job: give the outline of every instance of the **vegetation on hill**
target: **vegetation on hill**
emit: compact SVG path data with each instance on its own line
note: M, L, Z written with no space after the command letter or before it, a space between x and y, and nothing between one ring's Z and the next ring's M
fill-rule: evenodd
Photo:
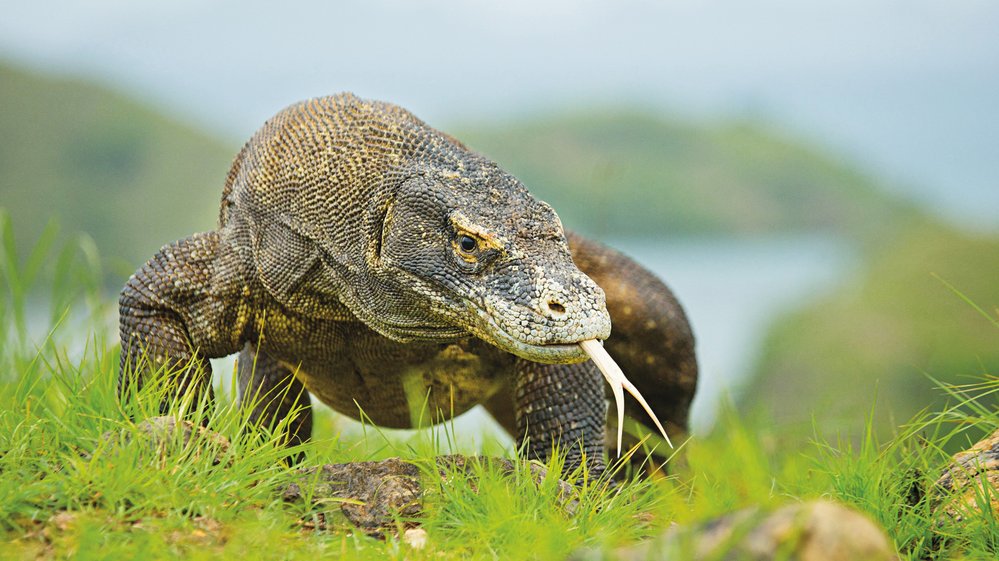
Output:
M519 176L535 194L553 204L569 227L599 236L730 234L754 234L821 229L850 235L875 228L905 205L879 192L867 177L818 153L749 125L692 125L645 113L600 110L568 114L503 126L480 124L445 128ZM213 227L222 183L241 139L225 142L169 119L136 102L102 88L76 80L55 79L0 65L0 200L14 217L20 240L33 239L50 217L56 217L67 231L83 231L93 237L104 255L128 261L118 272L128 272L166 242Z
M769 411L775 420L784 424L818 424L817 429L827 434L838 431L857 437L861 434L873 409L868 396L877 396L873 425L884 433L925 407L939 407L946 397L936 387L935 379L958 385L999 373L999 330L989 323L999 324L999 238L965 233L927 220L904 229L869 250L864 269L839 290L777 321L770 331L753 377L746 386L742 403ZM999 399L992 395L992 404L999 409Z
M882 193L870 178L818 151L780 137L749 123L690 124L647 113L604 110L542 118L503 126L488 125L472 126L453 132L467 144L494 159L521 179L536 195L555 206L567 227L598 236L673 235L744 235L823 231L855 238L877 235L883 226L915 211L906 203Z
M33 240L52 217L58 220L67 231L82 231L92 236L104 255L128 260L127 273L166 242L214 227L222 184L235 150L199 131L179 123L125 97L81 81L43 77L0 64L0 204L12 213L19 240Z

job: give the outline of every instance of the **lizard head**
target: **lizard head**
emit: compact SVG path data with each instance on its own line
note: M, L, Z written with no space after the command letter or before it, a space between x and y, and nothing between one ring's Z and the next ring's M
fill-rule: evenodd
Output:
M371 256L372 268L379 276L402 279L406 290L428 304L429 328L435 323L454 326L508 352L533 361L549 363L577 362L587 358L577 343L584 340L608 338L611 326L603 291L574 265L560 219L549 205L532 197L520 182L490 161L472 154L457 167L422 167L403 174L392 201L385 208L380 238Z

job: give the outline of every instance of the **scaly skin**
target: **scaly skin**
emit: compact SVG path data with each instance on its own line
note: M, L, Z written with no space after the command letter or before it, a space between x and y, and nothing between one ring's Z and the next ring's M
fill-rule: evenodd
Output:
M615 331L607 347L675 435L683 432L696 381L693 340L682 310L665 285L623 255L565 232L552 207L531 197L521 183L491 162L395 106L345 94L302 102L279 113L249 140L235 160L223 190L219 229L167 245L129 279L119 299L122 354L119 388L123 394L166 365L178 392L210 391L210 359L239 352L240 398L254 404L253 416L263 423L288 416L296 405L309 405L309 393L342 413L390 427L410 427L444 420L481 402L514 437L528 440L528 454L545 460L556 446L568 452L570 466L579 465L585 453L591 473L602 472L607 411L601 375L578 346L579 340L608 338L613 316ZM306 407L291 424L290 442L306 441L311 431L311 411Z

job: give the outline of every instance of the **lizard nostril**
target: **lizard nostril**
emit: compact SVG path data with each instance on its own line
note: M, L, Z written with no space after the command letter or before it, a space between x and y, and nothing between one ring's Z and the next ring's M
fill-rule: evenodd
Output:
M556 318L560 317L566 313L565 307L561 304L553 300L549 300L547 304L552 317Z

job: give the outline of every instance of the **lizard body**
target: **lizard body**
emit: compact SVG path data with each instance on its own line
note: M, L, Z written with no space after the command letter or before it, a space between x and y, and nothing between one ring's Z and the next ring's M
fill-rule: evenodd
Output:
M177 392L211 391L209 359L240 352L238 376L241 399L254 403L253 415L263 423L288 415L295 405L309 405L309 392L338 411L390 427L410 427L458 414L481 402L514 437L527 439L529 455L545 459L558 444L577 466L585 453L590 470L602 471L607 412L601 375L577 344L586 339L607 339L607 347L675 433L684 431L697 373L691 332L680 306L665 285L624 255L564 231L552 207L533 198L520 182L493 163L396 106L343 94L294 104L271 119L243 146L225 181L217 230L192 236L164 247L128 280L119 301L122 348L119 387L124 394L162 365L174 373ZM291 443L309 438L312 412L305 407L292 424Z

